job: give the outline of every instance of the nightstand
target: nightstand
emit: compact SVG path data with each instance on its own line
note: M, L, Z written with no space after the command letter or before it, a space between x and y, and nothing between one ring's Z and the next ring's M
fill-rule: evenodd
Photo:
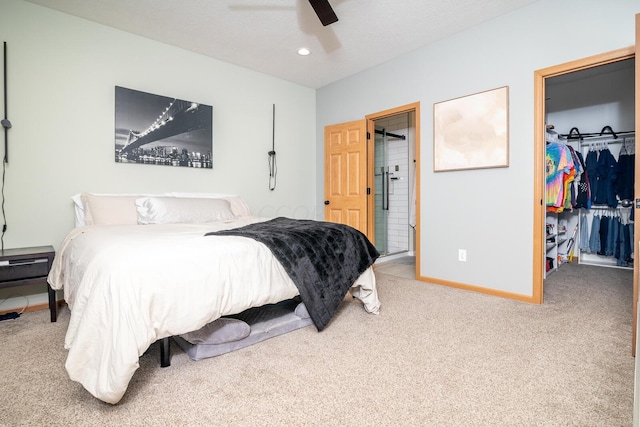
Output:
M41 246L22 248L0 250L0 289L19 286L24 286L39 283L47 284L49 304L51 322L56 322L57 318L57 310L55 290L52 289L46 280L52 265L55 253L53 246Z

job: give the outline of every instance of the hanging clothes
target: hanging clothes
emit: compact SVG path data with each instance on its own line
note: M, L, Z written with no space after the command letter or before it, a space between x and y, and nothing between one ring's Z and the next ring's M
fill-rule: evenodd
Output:
M573 170L564 180L565 184L565 195L564 208L569 210L575 207L577 202L576 200L577 194L575 184L576 180L579 180L583 171L583 169L580 164L579 159L576 152L573 147L567 146L568 149L572 158Z
M633 227L631 227L631 224L627 224L620 227L619 241L619 245L616 247L620 250L616 252L617 266L623 266L627 267L633 265L633 261L631 247L631 243L633 240Z
M627 149L627 140L624 140L623 145L618 158L618 166L619 172L616 180L614 184L614 190L618 199L622 202L630 205L633 203L634 195L635 171L635 153L630 153ZM631 210L631 220L634 220L634 210Z
M600 244L597 252L599 256L600 255L606 255L606 246L608 237L609 225L610 218L604 215L600 220L599 236Z
M589 231L588 226L589 228L587 216L584 212L580 219L580 230L578 246L580 251L586 253L590 252L589 239Z
M621 208L619 211L620 221L619 232L617 244L614 252L614 256L617 260L617 265L620 266L629 267L633 266L634 251L633 246L634 237L633 230L633 224L631 221L631 215L633 211L633 208Z
M589 240L589 251L587 252L593 253L597 253L600 248L600 223L601 219L599 215L595 215L592 220L592 223Z
M619 232L619 228L620 222L619 217L611 217L609 221L609 226L607 236L607 240L606 242L604 256L613 256L615 252L615 248L618 240Z
M607 126L598 134L582 134L574 127L568 135L559 135L579 144L580 149L569 147L574 166L573 180L569 171L563 171L563 187L559 192L564 200L562 207L550 206L551 200L547 200L547 211L558 212L568 209L582 209L578 218L570 215L561 218L570 224L578 222L579 238L577 244L580 254L585 254L584 258L579 255L579 262L593 263L597 265L605 265L629 267L633 265L634 255L633 219L634 209L628 208L633 203L635 196L634 186L635 154L631 148L635 147L633 132L621 132L630 135L620 138ZM559 173L551 177L557 186ZM602 134L608 127L611 135ZM571 187L565 185L572 180ZM560 148L552 147L559 152ZM546 162L549 166L549 155ZM625 215L620 213L626 209ZM575 129L577 136L573 135Z
M615 192L620 200L633 200L634 196L635 163L635 154L626 154L620 153L618 160L618 165L619 171L615 185Z
M618 164L616 160L607 147L599 151L596 168L597 190L594 195L593 203L607 205L611 207L617 207L618 203L614 189L614 183L618 176L619 171Z
M630 206L633 202L635 191L634 192L635 174L635 153L627 151L627 139L625 139L618 159L619 173L615 185L615 189L617 196L620 201L628 203ZM634 220L634 211L632 208L631 213L631 220ZM632 148L635 144L635 138L631 138Z
M598 184L597 175L597 169L598 155L597 151L590 149L587 153L586 159L585 160L586 172L589 178L590 192L590 196L591 202L593 205L593 198L597 191Z
M591 209L591 190L588 173L584 159L581 152L577 151L576 154L581 171L579 178L576 185L576 201L575 208Z
M568 189L570 184L575 176L575 168L570 151L566 145L558 142L551 142L547 144L545 152L546 168L546 205L548 211L561 212L564 210L566 194L569 194Z

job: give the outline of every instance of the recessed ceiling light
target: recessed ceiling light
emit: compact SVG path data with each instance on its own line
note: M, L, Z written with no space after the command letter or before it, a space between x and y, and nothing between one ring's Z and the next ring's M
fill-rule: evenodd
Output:
M312 52L307 48L302 48L298 49L297 53L302 56L306 56L310 54Z

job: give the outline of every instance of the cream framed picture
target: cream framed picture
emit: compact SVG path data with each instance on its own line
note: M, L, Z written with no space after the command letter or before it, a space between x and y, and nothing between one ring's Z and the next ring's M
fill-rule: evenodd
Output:
M434 172L487 168L509 167L509 119L508 86L498 88L441 102L434 104Z

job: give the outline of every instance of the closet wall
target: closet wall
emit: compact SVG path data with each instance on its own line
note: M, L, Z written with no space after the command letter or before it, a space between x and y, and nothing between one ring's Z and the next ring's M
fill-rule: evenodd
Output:
M554 130L561 135L569 134L572 128L577 128L581 134L600 133L605 126L609 126L617 133L634 130L634 60L626 60L546 79L546 124L554 126ZM548 269L547 275L568 260L568 244L575 231L574 260L583 263L612 266L620 266L614 257L601 255L580 250L580 246L587 244L582 233L583 242L580 241L580 227L586 224L590 232L594 216L628 214L630 209L611 209L599 206L594 206L588 211L581 209L566 210L559 214L547 213L546 223L556 224L551 228L552 235L547 244L547 256L554 257L554 268ZM569 138L563 142L582 153L585 160L589 151L607 147L617 161L624 145L633 154L634 144L633 139L623 139L635 136L631 134L622 134L616 140L611 137L575 139Z

